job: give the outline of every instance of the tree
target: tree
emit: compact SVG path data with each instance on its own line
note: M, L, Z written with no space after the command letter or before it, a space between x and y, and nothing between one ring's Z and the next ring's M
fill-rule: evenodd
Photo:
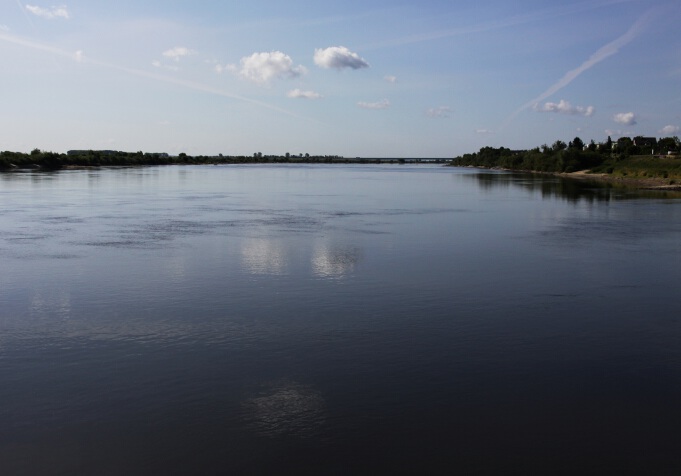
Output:
M571 148L578 150L583 150L584 148L584 143L579 137L575 137L571 143Z
M658 141L658 145L660 153L664 154L670 151L678 151L678 138L674 137L665 137L667 138L662 138Z
M556 140L553 144L552 146L552 150L555 152L557 152L566 149L567 147L566 143L560 140Z

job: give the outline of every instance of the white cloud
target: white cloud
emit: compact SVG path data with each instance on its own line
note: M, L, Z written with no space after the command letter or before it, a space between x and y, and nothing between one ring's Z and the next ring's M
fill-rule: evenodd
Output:
M279 51L265 52L255 53L248 57L245 57L240 60L240 69L232 65L227 68L236 72L244 78L259 84L266 84L275 79L286 79L298 77L306 73L306 69L302 66L294 66L291 58L287 55Z
M70 17L67 7L63 5L61 6L54 6L50 8L45 8L37 6L30 5L26 5L25 8L31 13L37 16L44 18L51 19L58 18L69 19Z
M299 89L295 89L288 92L287 95L290 98L299 98L315 100L323 97L322 95L313 91L303 91Z
M672 125L667 125L660 130L659 133L663 135L669 136L678 134L681 130L681 127Z
M609 136L630 136L634 135L633 133L629 131L606 129L605 134Z
M583 73L609 57L616 54L621 49L641 34L652 22L655 17L661 13L661 8L653 8L639 17L629 30L619 37L603 46L595 52L585 61L576 68L567 72L563 77L536 98L522 106L506 121L508 122L522 111L546 99L559 91L568 85Z
M163 52L162 54L163 56L174 60L179 61L181 57L193 55L197 53L197 52L188 48L184 47L175 47L170 49Z
M74 53L74 57L75 61L80 62L81 62L85 59L84 54L82 50L79 50Z
M179 71L179 67L172 65L167 65L162 63L161 61L156 60L151 63L154 67L166 69L172 71Z
M582 107L584 106L573 106L567 101L561 99L558 103L548 102L542 105L536 104L533 109L538 112L550 112L571 115L582 115L588 117L592 116L596 109L592 106Z
M396 83L397 81L397 77L395 76L389 75L384 77L384 80L390 83Z
M637 124L634 112L627 112L625 113L619 113L614 115L613 118L614 121L620 124L627 125L633 125Z
M476 128L475 133L480 134L490 134L494 133L490 130L488 129L477 129Z
M391 106L390 102L386 99L383 99L383 100L375 102L367 103L369 102L359 102L357 103L359 107L366 109L377 109L375 110L385 109L389 108Z
M333 68L338 69L349 68L353 69L368 68L369 64L357 54L342 46L334 46L323 49L315 49L314 58L315 64L323 68Z
M426 111L426 115L433 118L446 118L450 117L451 108L446 106L441 106L436 108L431 108Z

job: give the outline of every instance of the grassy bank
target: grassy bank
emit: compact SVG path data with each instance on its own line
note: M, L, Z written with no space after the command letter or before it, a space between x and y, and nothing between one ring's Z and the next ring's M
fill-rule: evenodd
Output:
M614 153L605 148L591 150L583 147L568 146L558 141L551 147L546 146L524 151L513 151L504 147L498 148L484 147L477 153L467 154L453 159L450 165L501 169L519 171L557 174L578 178L590 178L634 186L638 188L681 188L681 158L677 156L627 155Z
M648 178L663 179L668 181L670 185L677 183L681 183L681 160L678 156L674 157L657 157L648 155L644 156L639 155L623 158L613 158L606 161L602 164L591 169L591 172L597 174L607 174L619 178L643 179Z

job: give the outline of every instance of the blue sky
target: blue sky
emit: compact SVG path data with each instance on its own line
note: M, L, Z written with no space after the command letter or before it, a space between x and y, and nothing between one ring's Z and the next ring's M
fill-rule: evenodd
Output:
M342 2L252 0L248 2L168 0L77 0L62 4L37 0L6 0L0 4L0 57L3 66L0 78L0 149L13 151L87 149L235 155L301 153L372 157L451 157L490 145L521 149L574 138L599 141L624 135L681 136L681 4L678 0L478 1L437 0L407 1L348 0Z

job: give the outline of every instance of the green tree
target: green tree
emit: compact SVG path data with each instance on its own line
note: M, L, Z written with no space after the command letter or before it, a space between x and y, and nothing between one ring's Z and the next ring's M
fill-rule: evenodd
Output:
M571 149L580 150L580 151L584 149L584 143L579 137L575 137L570 143L570 147Z
M556 140L553 144L552 146L552 150L555 152L557 152L563 150L567 148L567 144L564 142L560 140Z
M670 151L678 151L678 138L674 137L667 137L665 138L661 138L658 142L658 147L661 154L665 154Z

